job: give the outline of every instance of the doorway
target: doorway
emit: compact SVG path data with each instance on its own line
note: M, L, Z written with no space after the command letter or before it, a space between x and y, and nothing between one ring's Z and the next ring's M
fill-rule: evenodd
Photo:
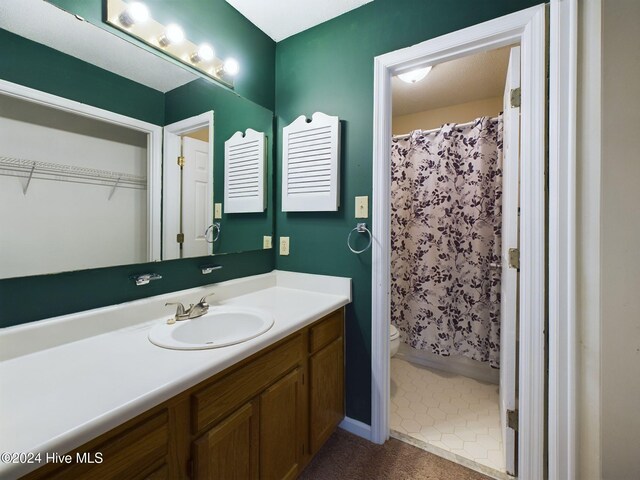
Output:
M518 290L520 327L518 333L519 351L517 357L517 368L520 381L517 386L519 439L517 449L519 478L541 478L544 470L544 409L545 387L544 369L545 249L545 133L545 8L538 6L440 37L409 48L386 54L375 59L374 102L374 173L373 194L376 199L373 215L374 230L372 296L372 416L371 439L380 444L389 437L390 364L389 349L390 287L390 203L391 99L391 79L394 75L515 44L521 44L521 138L519 153L522 168L518 176L520 184L519 198L521 221L517 229L520 241L520 257Z
M516 474L515 430L506 423L516 410L516 377L517 265L509 264L509 252L518 249L519 104L517 100L520 84L520 46L508 46L478 53L392 77L393 134L391 160L391 347L390 435L499 478Z
M164 143L165 151L163 167L163 259L172 259L211 255L220 226L213 221L213 111L210 111L164 127Z

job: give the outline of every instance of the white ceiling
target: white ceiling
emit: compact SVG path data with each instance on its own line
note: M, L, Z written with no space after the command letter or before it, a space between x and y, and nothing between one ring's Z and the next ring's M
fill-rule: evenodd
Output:
M163 92L170 91L199 77L195 74L139 47L103 29L93 25L65 11L42 0L0 0L0 27L36 42L45 45L134 81Z
M277 42L295 34L332 19L374 0L279 0L275 1L257 0L225 0L261 30Z
M436 65L424 79L414 84L407 84L396 77L392 78L393 116L405 115L489 98L503 97L510 47L505 47L500 49L479 53Z

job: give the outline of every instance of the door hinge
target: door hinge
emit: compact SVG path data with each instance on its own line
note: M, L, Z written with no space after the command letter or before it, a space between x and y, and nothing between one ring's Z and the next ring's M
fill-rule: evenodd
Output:
M520 267L520 253L518 248L510 248L508 251L508 264L510 268L519 269Z
M518 411L517 409L515 410L507 410L506 414L507 418L507 426L515 431L518 431Z
M184 243L184 233L178 233L176 236L176 242L180 244Z
M517 87L519 88L511 89L510 94L510 102L511 108L519 108L521 105L521 87Z
M177 159L177 163L179 167L183 167L185 163L185 157L183 156L178 156Z

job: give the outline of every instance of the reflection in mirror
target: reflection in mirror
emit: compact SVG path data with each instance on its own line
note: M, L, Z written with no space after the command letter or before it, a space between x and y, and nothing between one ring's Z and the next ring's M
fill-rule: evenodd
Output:
M171 259L204 256L214 253L215 234L210 227L213 223L214 178L213 146L213 112L209 112L180 121L164 127L163 199L163 259Z
M24 137L12 135L9 140L21 141L14 152L6 147L7 141L0 142L0 155L25 160L20 178L0 176L1 181L12 181L18 196L3 202L0 222L12 228L3 228L0 247L6 255L0 259L0 278L127 264L159 260L166 250L166 236L172 236L175 244L178 233L185 233L188 220L193 222L193 244L206 240L206 226L218 224L207 232L210 241L219 233L217 240L203 249L195 249L162 256L167 259L263 249L263 237L273 234L273 199L270 191L265 212L246 214L224 214L224 141L237 132L251 128L266 133L268 148L267 185L273 182L273 143L273 112L185 69L152 52L41 0L3 0L0 4L0 41L6 48L0 67L0 85L32 91L51 107L58 100L80 107L75 113L85 118L91 109L105 114L108 118L97 117L102 124L83 136L99 138L82 158L88 163L74 164L78 156L63 135L70 128L62 126L50 129L51 136L46 142L33 135L23 143ZM196 211L182 210L184 231L161 231L160 217L162 188L161 127L215 110L216 123L208 141L207 161L211 168L205 190L191 191L193 198L184 204L196 205ZM110 175L108 185L94 186L94 192L105 189L107 204L93 205L71 192L91 185L39 179L40 171L36 168L26 195L22 194L33 161L56 163L48 158L55 146L65 146L74 151L60 154L66 164L117 174L115 180ZM118 141L130 148L138 148L138 157L145 156L141 146L146 138L147 162L123 167L117 163L123 158L104 149L105 139L113 123L138 131L135 142L128 137ZM33 201L37 192L36 183L60 186L59 195L77 200L71 207L66 207L50 196L44 201L56 211L46 215L39 208L37 216L21 209L18 202ZM141 176L146 172L146 190L129 188L123 196L124 174ZM146 203L138 198L138 206L122 205L105 213L104 209L133 194L145 195ZM5 246L12 242L29 251L29 259L17 260ZM118 258L106 255L120 239L128 244L130 251ZM42 157L20 152L19 147L43 148ZM86 219L76 213L81 206L90 214ZM220 204L221 215L215 216L214 204ZM66 235L82 240L74 246ZM45 117L36 115L33 124L38 125ZM176 158L170 158L164 163L176 165ZM55 263L45 267L44 257ZM10 270L6 266L8 261L15 261ZM65 229L63 221L74 226Z
M209 232L209 240L217 236L217 240L213 244L213 254L263 249L264 237L273 235L274 212L272 191L270 187L273 181L273 115L271 111L203 79L200 79L168 92L165 96L165 121L169 124L166 129L177 127L189 129L193 117L199 118L212 109L215 113L213 137L213 193L214 213L213 220L206 225L214 225ZM265 153L265 192L266 202L262 210L251 213L229 213L225 205L225 184L224 143L238 132L245 132L249 129L264 133ZM176 161L167 160L163 169L174 169L176 179L179 175ZM166 231L163 237L163 252L167 251L166 242L176 242L175 234L170 234L168 239ZM164 189L171 188L167 183L165 175ZM171 248L175 255L178 250L175 245ZM168 157L175 157L177 153L170 153ZM178 180L171 185L180 185ZM164 258L179 258L177 255Z
M152 191L147 185L150 162L149 136L153 133L159 138L160 130L156 127L133 120L128 127L118 118L62 99L40 94L46 104L0 93L0 217L4 226L0 231L0 277L4 278L150 261L158 258L158 252L154 250L153 231L148 220ZM25 88L12 93L35 94ZM79 107L84 111L83 115L72 112ZM54 102L60 102L59 109L49 106ZM147 131L132 128L133 124Z

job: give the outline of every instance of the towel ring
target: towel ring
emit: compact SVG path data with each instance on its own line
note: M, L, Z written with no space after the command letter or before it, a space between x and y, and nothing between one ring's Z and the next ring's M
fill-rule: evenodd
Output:
M368 228L366 227L366 223L357 223L357 226L351 230L348 236L347 241L347 245L350 251L356 254L360 254L367 250L371 247L372 241L372 234ZM369 242L364 248L360 250L356 250L352 248L350 242L353 232L363 233L367 233L369 237Z
M206 230L204 236L205 236L205 240L209 243L215 243L218 239L220 235L221 229L221 227L220 222L215 222L209 226ZM209 238L209 231L215 229L217 233L216 234L214 238L210 241Z

